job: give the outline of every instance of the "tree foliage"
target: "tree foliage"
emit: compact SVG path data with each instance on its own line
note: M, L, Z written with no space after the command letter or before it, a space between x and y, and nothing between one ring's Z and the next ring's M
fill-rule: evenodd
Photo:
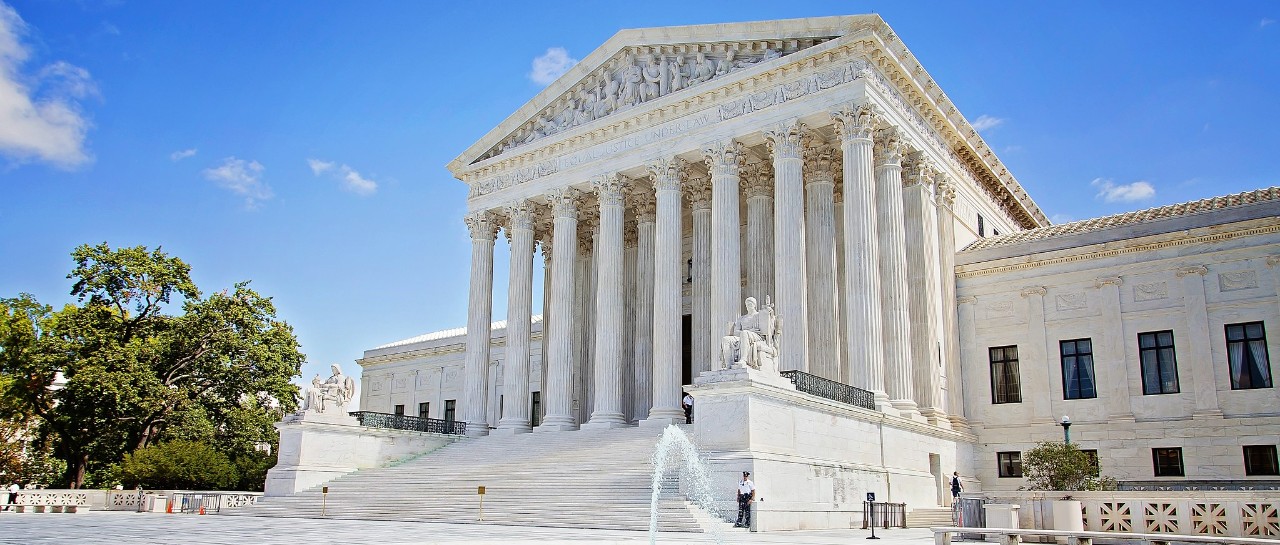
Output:
M119 476L123 484L154 489L178 489L213 490L233 488L239 481L239 471L227 455L206 443L183 440L177 440L146 446L126 455L120 465Z
M1032 490L1079 491L1115 489L1115 479L1100 476L1097 462L1074 444L1055 442L1042 442L1024 454L1022 466L1024 475Z
M255 451L260 443L274 444L277 435L271 425L283 412L296 409L297 387L290 383L304 360L291 327L276 317L273 303L242 282L204 297L193 282L188 264L161 251L140 247L113 249L105 244L79 246L72 254L76 266L68 276L76 302L56 311L27 294L0 300L0 382L4 397L39 423L33 443L48 446L68 466L64 482L75 488L85 483L87 472L117 464L126 454L170 438L193 440L222 449L231 456Z

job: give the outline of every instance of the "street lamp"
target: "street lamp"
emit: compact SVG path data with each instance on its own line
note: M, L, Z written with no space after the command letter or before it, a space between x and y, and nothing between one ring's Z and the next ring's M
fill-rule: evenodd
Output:
M1070 445L1070 434L1069 430L1072 423L1069 416L1064 415L1061 420L1060 423L1064 430L1064 443Z

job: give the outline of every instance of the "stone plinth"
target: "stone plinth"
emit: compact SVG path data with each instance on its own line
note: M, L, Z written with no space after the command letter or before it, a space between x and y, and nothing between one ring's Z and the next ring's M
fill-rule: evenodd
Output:
M285 496L316 486L357 470L381 466L393 461L431 451L460 439L455 436L404 430L363 427L355 418L339 410L324 413L306 412L289 415L275 425L280 433L278 464L267 472L265 496Z

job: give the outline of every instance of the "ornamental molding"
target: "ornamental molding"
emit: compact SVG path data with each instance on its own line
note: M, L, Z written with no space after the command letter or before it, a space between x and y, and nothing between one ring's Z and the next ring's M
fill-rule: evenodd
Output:
M1136 245L1124 248L1100 249L1073 255L1046 259L1034 259L1014 264L977 269L968 269L973 265L956 265L956 278L973 278L1075 262L1097 260L1129 254L1153 251L1162 249L1196 244L1217 242L1280 232L1280 225L1274 225L1242 230L1238 231L1175 239ZM1094 248L1105 248L1105 244L1097 244ZM1027 259L1023 256L1015 259ZM1207 268L1204 273L1195 274L1207 274ZM1186 275L1179 273L1179 277Z
M661 97L630 110L629 115L611 115L547 138L545 144L523 147L482 160L466 159L484 153L479 147L498 138L496 129L448 165L455 176L471 186L471 199L662 139L854 81L866 81L936 149L946 154L944 163L976 188L982 190L1016 223L1025 229L1049 224L1045 216L883 20L873 15L826 18L839 21L837 33L810 47L799 47L782 57L734 71L717 86L702 86L700 92L688 90ZM567 93L574 84L568 80L585 76L585 68L572 71L506 120L523 116L535 104L550 104L548 92ZM723 34L728 28L759 23L642 29L638 32L670 33L693 28ZM614 43L626 30L588 56L581 65L603 64L603 58L591 62L591 57L621 47ZM768 24L789 24L786 20Z
M1208 274L1209 270L1206 265L1193 265L1181 267L1175 270L1175 275L1179 278L1194 275L1204 276Z
M1023 297L1028 297L1032 295L1037 295L1042 297L1047 294L1047 288L1043 286L1030 286L1022 288L1019 294Z

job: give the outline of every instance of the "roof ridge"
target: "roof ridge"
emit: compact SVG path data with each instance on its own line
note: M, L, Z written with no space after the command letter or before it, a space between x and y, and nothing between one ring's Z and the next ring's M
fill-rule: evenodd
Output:
M378 346L369 350L378 350L388 348L392 348L405 345L459 336L464 336L467 331L466 326L462 327L439 330L400 340ZM490 327L491 331L495 331L506 328L507 323L507 319L491 322ZM529 323L534 324L543 322L543 314L532 315Z

